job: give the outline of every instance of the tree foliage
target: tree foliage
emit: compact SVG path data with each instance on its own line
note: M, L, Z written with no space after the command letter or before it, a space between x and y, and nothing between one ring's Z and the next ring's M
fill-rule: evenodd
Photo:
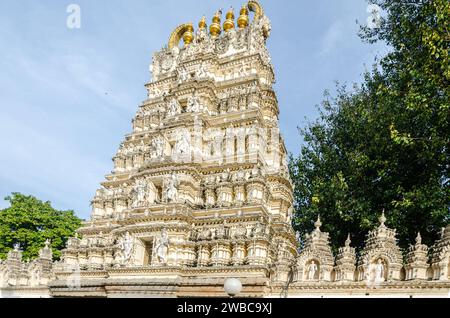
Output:
M366 72L362 84L356 85L350 90L345 87L338 87L337 96L326 95L320 109L320 118L301 131L305 143L299 156L290 160L290 168L295 186L295 198L296 216L294 226L303 234L310 231L318 213L323 217L325 230L330 232L334 249L342 245L348 233L352 233L354 245L362 247L366 232L376 226L381 210L386 209L387 224L397 229L400 245L405 248L420 231L425 242L430 244L437 238L441 228L449 221L450 191L449 183L450 157L450 90L449 86L450 78L450 2L446 0L382 0L370 2L380 5L384 14L379 28L361 27L360 37L367 42L386 41L391 51L377 63L370 72Z
M74 211L59 211L53 208L49 202L43 202L32 196L28 196L18 193L14 193L4 199L10 202L10 207L0 210L0 258L5 259L9 250L13 248L14 244L20 244L22 250L24 259L32 259L38 256L39 250L43 248L47 239L51 240L51 245L55 259L59 258L68 238L74 236L75 230L79 228L81 224L81 220L75 216Z

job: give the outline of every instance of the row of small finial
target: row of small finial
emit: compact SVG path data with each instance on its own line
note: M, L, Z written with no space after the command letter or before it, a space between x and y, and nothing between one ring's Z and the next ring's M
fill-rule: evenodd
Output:
M212 23L209 28L210 35L214 37L218 37L222 33L221 18L222 14L222 10L218 10L212 19ZM240 15L237 21L238 29L245 29L249 24L249 12L245 4L240 11ZM223 25L223 29L226 33L235 28L235 24L234 20L235 18L234 9L231 7L229 11L226 14L226 19ZM189 45L193 41L194 37L194 30L191 24L185 31L183 36L183 40L185 45ZM207 24L205 15L201 20L198 25L200 30L204 30L207 29Z

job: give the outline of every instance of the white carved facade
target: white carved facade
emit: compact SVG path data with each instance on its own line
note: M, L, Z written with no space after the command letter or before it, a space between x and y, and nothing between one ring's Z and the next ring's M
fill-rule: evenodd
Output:
M258 1L251 0L242 8L235 27L233 11L227 12L222 33L221 12L216 13L208 30L205 18L200 23L197 31L189 24L182 25L173 32L168 46L155 54L150 69L153 78L147 85L147 98L139 108L132 122L133 131L125 137L113 159L114 168L101 184L92 201L92 216L77 232L77 236L69 240L61 262L53 263L43 256L25 267L20 259L20 250L12 251L5 262L0 264L0 288L25 289L35 285L43 287L44 293L53 297L76 296L119 297L138 296L224 296L223 281L228 277L240 278L244 286L242 296L299 297L307 295L344 295L366 294L370 281L378 279L377 290L383 292L447 295L449 291L449 266L450 226L433 249L432 264L426 259L427 249L419 242L409 251L407 264L403 264L402 255L396 244L395 232L382 225L369 234L368 242L357 263L356 253L348 240L335 259L329 245L329 235L320 230L321 222L316 221L316 228L306 239L306 245L301 251L291 224L293 215L293 188L287 168L287 153L278 128L279 107L273 86L275 79L274 71L266 45L271 29L270 22Z

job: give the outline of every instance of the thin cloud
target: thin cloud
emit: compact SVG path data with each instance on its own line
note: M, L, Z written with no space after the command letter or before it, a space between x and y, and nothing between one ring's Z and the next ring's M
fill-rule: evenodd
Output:
M322 39L321 48L319 54L322 57L327 55L333 51L344 39L343 25L342 21L338 20L333 23L327 30L325 34Z

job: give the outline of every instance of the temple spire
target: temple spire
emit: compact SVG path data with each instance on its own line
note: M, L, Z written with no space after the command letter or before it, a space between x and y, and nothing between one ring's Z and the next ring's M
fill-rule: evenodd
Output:
M320 227L322 226L322 221L321 223L320 215L319 215L317 220L314 224L316 228L316 230L320 231Z
M386 220L387 220L385 216L385 209L383 209L382 214L379 219L380 225L382 227L386 226L385 225Z

